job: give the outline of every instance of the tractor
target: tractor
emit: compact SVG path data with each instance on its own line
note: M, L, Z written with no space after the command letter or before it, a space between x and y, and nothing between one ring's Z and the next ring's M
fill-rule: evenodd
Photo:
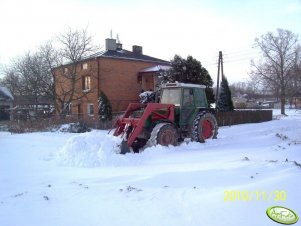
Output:
M116 121L114 135L124 137L120 146L120 154L124 154L132 151L136 153L145 146L150 146L161 145L165 146L172 145L176 146L180 142L184 141L184 139L189 138L193 141L200 142L205 142L206 139L217 138L218 128L214 109L209 108L207 101L205 90L205 86L201 85L177 83L167 83L161 87L160 95L156 98L158 103L149 103L145 104L137 103L130 103L127 108L123 116Z

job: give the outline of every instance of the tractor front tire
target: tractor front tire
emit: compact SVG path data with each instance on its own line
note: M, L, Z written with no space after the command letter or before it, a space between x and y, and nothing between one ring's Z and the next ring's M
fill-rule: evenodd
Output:
M217 136L218 132L218 128L217 121L214 115L211 113L207 111L202 111L197 114L197 115L193 123L192 132L192 138L191 136L192 141L195 141L203 143L207 139L211 139L209 138L215 139Z
M147 146L155 146L159 144L159 145L166 146L171 145L175 146L177 145L178 135L177 130L173 124L169 123L158 123L153 129L151 133L150 140L149 138Z

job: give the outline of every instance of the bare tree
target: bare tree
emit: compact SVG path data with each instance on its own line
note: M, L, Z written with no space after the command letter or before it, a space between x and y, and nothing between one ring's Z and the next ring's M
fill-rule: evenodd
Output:
M55 87L56 81L56 77L53 68L57 67L62 64L62 58L60 54L58 49L55 48L52 41L47 41L44 45L40 46L39 51L44 67L44 73L47 74L48 79L44 81L44 83L46 90L48 96L53 100L55 107L55 109L59 109L58 103L61 102L60 97L57 92Z
M56 109L61 115L65 115L69 104L73 101L86 96L86 93L76 89L76 84L82 79L78 72L78 66L85 57L98 50L99 49L92 44L92 37L88 34L87 29L79 30L73 30L69 28L66 32L58 37L57 42L53 41L48 41L43 45L34 53L29 52L12 60L11 64L7 66L3 69L4 78L0 82L2 84L8 87L14 96L22 96L33 104L38 103L38 99L41 97L46 97L52 99ZM63 67L67 67L68 71L61 76L57 76L55 72L59 68L63 69Z
M231 92L236 96L239 97L245 97L248 99L258 98L264 96L264 95L260 89L258 89L257 84L251 80L252 81L241 82L237 82L230 85Z
M285 99L287 96L287 91L288 87L294 76L294 69L296 68L296 64L300 51L300 46L298 42L298 36L290 31L281 29L277 29L276 34L269 32L266 34L261 36L261 38L256 38L255 41L256 46L261 50L262 54L262 58L257 62L252 61L251 66L252 66L251 77L252 79L262 83L262 85L267 86L277 94L280 98L281 104L281 114L285 114Z
M55 87L56 99L58 103L57 109L61 115L65 115L67 113L68 107L73 101L78 100L86 96L86 93L82 92L82 90L76 89L76 84L78 84L82 78L78 73L78 66L84 58L91 54L96 52L99 49L93 45L92 38L93 37L88 34L87 29L79 30L73 30L69 28L67 32L59 36L58 40L61 47L60 54L63 62L68 70L64 71L60 77L56 77L54 74L55 83Z
M20 78L16 72L15 72L13 68L9 67L5 67L3 70L3 75L5 76L1 80L0 84L7 87L11 92L13 96L21 95L21 84Z
M296 103L297 99L301 100L301 56L300 58L301 51L299 51L299 56L296 58L296 62L295 67L292 71L292 78L288 85L288 92L289 103L291 107L294 103L296 107Z

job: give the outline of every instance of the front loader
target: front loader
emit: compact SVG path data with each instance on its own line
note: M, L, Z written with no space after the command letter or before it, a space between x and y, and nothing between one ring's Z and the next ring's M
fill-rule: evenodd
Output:
M129 104L123 116L117 120L115 129L113 136L122 136L123 140L120 146L120 153L124 154L131 151L138 152L145 146L153 146L159 144L164 146L175 145L189 137L192 141L203 142L207 139L212 138L216 138L218 130L217 122L214 114L214 110L209 108L205 92L205 86L201 85L178 83L168 83L163 86L161 90L159 103L150 103L146 104L134 103Z

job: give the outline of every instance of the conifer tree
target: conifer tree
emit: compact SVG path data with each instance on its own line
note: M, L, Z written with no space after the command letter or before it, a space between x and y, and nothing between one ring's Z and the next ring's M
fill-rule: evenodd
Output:
M214 95L212 87L213 85L213 81L207 70L202 66L201 62L197 60L191 56L188 56L187 59L182 58L181 56L175 55L173 60L171 60L171 68L168 73L168 80L171 82L179 81L178 82L197 84L204 85L206 86L206 92L207 100L209 104L214 103L215 101Z
M103 91L101 91L98 103L99 104L98 107L99 120L103 122L109 121L112 120L112 108L111 104L109 100Z
M224 76L222 76L222 78L220 92L217 105L217 109L222 112L233 111L234 109L233 103L232 100L231 90L230 90L228 82L226 77Z

